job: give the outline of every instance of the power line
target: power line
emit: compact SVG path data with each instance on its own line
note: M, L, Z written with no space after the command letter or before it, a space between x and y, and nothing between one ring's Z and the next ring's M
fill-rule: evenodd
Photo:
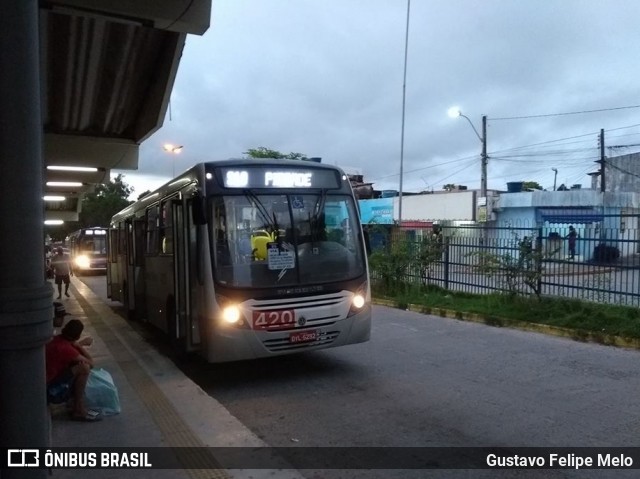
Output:
M588 168L584 169L579 173L575 173L567 178L567 183L572 183L576 182L580 180L586 175L593 171L594 167L586 167Z
M605 147L611 149L622 148L627 148L640 146L640 144L635 143L637 144L619 145L613 145L607 146Z
M640 124L636 124L632 125L623 127L614 128L614 129L605 130L605 132L616 131L618 130L631 128L635 127L640 126Z
M492 154L506 152L521 149L528 148L536 146L548 145L549 144L572 139L583 138L587 136L597 135L597 132L590 133L569 137L541 142L528 145L526 145L509 148L502 150L497 150L489 153Z
M586 137L599 134L599 132L595 131L589 133L551 140L546 141L527 145L518 146L501 150L495 150L489 153L492 154L501 153L509 151L528 148L536 146L540 146L547 145L554 143ZM605 130L605 132L609 132L632 128L640 126L640 123L631 125ZM588 141L590 140L585 140L578 142L571 142L574 143L579 143ZM564 144L570 144L569 142Z
M613 168L620 171L621 172L632 176L640 178L640 175L631 172L622 168L618 167L618 166L611 163L610 161L606 160L605 159L605 164L608 165Z
M635 132L637 133L631 133L616 135L607 135L607 139L610 140L613 138L620 138L632 136L636 136L640 135L640 132Z
M518 146L489 152L489 158L493 160L504 161L511 161L518 162L513 158L531 156L555 156L546 160L541 158L535 161L557 161L556 156L572 154L591 150L598 147L579 149L533 152L527 154L517 155L493 156L500 153L504 153L536 147L545 147L558 146L557 144L561 142L565 145L590 142L591 139L569 142L566 140L574 140L594 136L600 133L595 131L589 133L556 139L525 145ZM471 159L478 159L478 154L449 161L439 163L407 171L403 174L413 173L431 168L452 164ZM640 123L606 130L604 132L612 132L636 127L640 126ZM585 113L630 108L638 108L640 105L608 109L584 111ZM371 179L371 183L390 178L399 176L397 173ZM599 159L600 157L589 156L576 160L580 162L590 160ZM632 133L624 135L618 135L612 136L609 138L638 135L639 133ZM546 116L577 114L582 112L573 112L571 113L551 114ZM578 166L578 163L570 163L564 160L568 166ZM489 118L489 120L501 120L510 118ZM536 116L528 117L513 117L514 119L525 118L535 118ZM462 182L476 181L474 180L463 180ZM444 178L449 179L453 174ZM466 167L456 172L463 171ZM544 171L544 169L535 171ZM500 178L491 178L493 180Z
M633 105L631 106L627 106L611 108L577 111L573 112L554 113L548 114L532 115L512 117L493 118L493 117L488 119L492 121L515 120L523 119L540 118L559 116L564 116L582 114L591 113L629 109L640 108L640 105Z
M475 159L474 162L469 162L469 164L445 177L433 182L432 181L432 185L442 183L453 176L475 165Z
M568 140L573 140L598 135L598 131L589 133L542 142L500 150L496 150L490 153L491 158L497 160L506 160L509 158L514 158L520 156L547 156L560 155L565 156L569 154L592 150L592 148L580 149L577 148L569 150L543 151L527 153L520 155L515 155L495 156L499 153L506 153L536 147L550 147L561 142L564 145L589 142L593 140L589 139L581 140L578 141L566 142ZM610 129L605 131L610 132L633 128L640 126L640 124L634 124ZM632 133L625 135L616 135L612 137L630 136L639 134L637 133ZM537 161L554 161L554 157L547 160L541 159ZM584 160L593 159L595 157L589 157ZM598 157L594 159L600 159Z
M524 158L532 157L547 156L560 156L571 155L577 153L581 153L593 151L596 147L590 148L579 148L562 150L546 151L540 151L524 152L516 154L505 155L495 156L496 155L490 157L493 159Z
M476 159L478 155L474 155L472 156L466 157L453 160L436 164L431 165L403 172L406 174L412 173L439 166L441 166L455 163L472 159ZM397 172L396 174L392 174L381 177L375 178L369 181L375 182L384 179L399 176Z
M504 163L515 163L519 166L527 166L531 164L537 165L544 164L554 164L560 162L562 166L580 166L584 164L588 160L594 161L600 158L597 156L592 156L582 157L584 156L574 158L564 159L555 156L547 159L544 158L533 161L525 159L520 159L500 158L499 161Z

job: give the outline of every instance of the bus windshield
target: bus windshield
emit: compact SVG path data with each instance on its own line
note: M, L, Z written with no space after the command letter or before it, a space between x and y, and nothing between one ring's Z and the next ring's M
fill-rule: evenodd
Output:
M97 255L102 254L106 254L106 236L99 236L85 236L83 240L79 245L79 252L85 254L93 254Z
M222 284L237 287L255 287L259 288L316 284L353 279L365 273L362 242L357 211L352 197L344 194L328 194L324 191L314 194L256 194L247 189L243 195L213 197L211 231L214 244L214 263L215 279Z

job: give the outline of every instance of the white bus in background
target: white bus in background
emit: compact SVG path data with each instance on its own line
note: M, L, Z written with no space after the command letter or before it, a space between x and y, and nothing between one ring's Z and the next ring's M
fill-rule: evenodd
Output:
M70 258L72 263L73 272L78 275L91 272L105 272L107 267L107 228L101 227L92 227L90 228L82 228L71 233L66 237L65 242L69 249Z
M179 351L197 351L211 363L273 356L369 341L371 326L371 305L366 254L356 201L348 178L339 168L306 161L245 159L203 163L197 165L112 217L110 230L107 280L109 298L123 303L129 317L148 322L165 332Z

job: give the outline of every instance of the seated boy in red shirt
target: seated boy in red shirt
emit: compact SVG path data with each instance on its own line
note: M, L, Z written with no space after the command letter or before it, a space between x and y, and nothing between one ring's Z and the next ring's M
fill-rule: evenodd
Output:
M100 416L94 411L87 410L84 405L84 393L90 371L93 366L93 360L89 353L77 342L81 335L84 328L82 322L76 319L71 319L63 328L60 334L54 337L46 346L45 352L46 356L46 371L47 391L50 402L66 401L69 395L63 392L68 391L73 399L72 418L77 420L92 421L99 420Z

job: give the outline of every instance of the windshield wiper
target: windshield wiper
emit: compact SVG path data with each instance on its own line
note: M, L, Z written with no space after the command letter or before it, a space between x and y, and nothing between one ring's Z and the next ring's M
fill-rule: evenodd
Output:
M264 205L257 196L257 195L250 190L245 190L244 194L247 198L255 203L260 214L267 227L272 229L276 234L278 233L277 222L274 214L272 222L268 211Z

